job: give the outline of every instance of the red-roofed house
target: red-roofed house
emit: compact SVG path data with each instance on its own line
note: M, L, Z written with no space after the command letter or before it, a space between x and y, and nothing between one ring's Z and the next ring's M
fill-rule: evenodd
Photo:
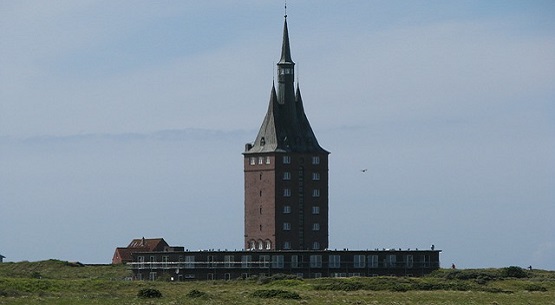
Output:
M115 251L112 260L112 264L118 264L130 262L132 261L132 253L139 252L164 252L183 251L184 247L170 247L163 238L159 238L145 239L144 237L139 239L133 239L127 247L118 247Z

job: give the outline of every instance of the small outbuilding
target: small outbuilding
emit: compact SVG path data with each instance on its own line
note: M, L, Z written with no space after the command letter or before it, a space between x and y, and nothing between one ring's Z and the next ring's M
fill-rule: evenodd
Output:
M6 257L0 254L0 263L2 263L4 258Z

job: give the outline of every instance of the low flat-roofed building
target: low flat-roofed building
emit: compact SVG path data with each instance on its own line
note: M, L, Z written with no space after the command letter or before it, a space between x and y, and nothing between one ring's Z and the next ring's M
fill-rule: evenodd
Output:
M302 278L372 276L383 276L387 275L402 276L421 276L429 273L439 268L439 254L442 250L402 250L398 249L368 250L309 250L289 251L285 250L255 251L215 251L151 252L132 252L133 261L126 265L132 270L134 279L141 280L155 280L161 277L177 281L192 280L226 280L259 276L270 276L276 274L288 274L298 276Z

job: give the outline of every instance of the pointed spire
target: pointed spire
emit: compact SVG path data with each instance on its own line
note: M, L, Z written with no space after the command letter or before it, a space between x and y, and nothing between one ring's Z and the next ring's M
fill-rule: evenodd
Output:
M275 84L276 83L272 82L272 86L270 99L270 103L272 107L273 107L276 102L277 104L277 95L276 91Z
M288 28L287 23L287 16L285 16L284 26L283 35L282 49L281 58L279 64L286 63L293 63L291 56L289 40Z
M273 152L300 152L329 153L321 147L320 147L304 111L303 103L298 82L296 88L294 82L294 68L295 64L291 58L287 21L287 16L285 16L283 35L281 58L277 65L278 67L278 80L276 88L276 83L272 82L272 88L267 112L254 143L250 143L245 146L245 154L249 154Z

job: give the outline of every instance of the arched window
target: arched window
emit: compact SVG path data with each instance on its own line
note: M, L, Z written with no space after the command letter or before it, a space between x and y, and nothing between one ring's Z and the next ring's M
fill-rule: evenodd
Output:
M266 249L269 250L271 249L271 241L270 240L266 240Z
M258 243L258 248L259 250L263 250L264 245L262 240L259 240Z
M254 250L256 249L256 244L255 240L251 240L249 243L249 249Z

